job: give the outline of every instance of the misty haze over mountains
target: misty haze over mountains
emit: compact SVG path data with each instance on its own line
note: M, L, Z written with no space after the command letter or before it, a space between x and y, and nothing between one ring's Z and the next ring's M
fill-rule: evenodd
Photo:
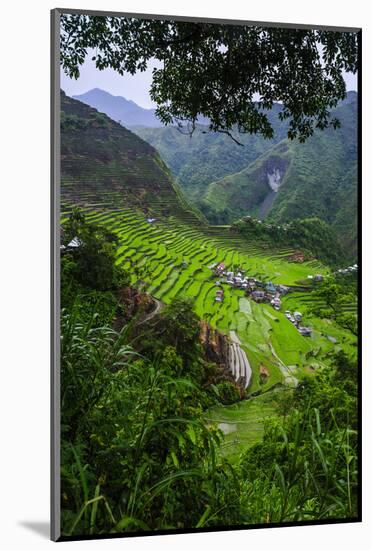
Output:
M120 122L122 125L131 127L136 126L141 126L151 128L164 127L164 124L156 117L154 108L149 109L141 107L137 103L122 96L117 96L113 95L108 92L98 88L94 88L82 94L70 96L73 98L80 101L94 108L110 117L113 121ZM345 100L339 102L339 105L346 103L350 103L356 100L357 96L357 92L353 91L349 91ZM199 124L207 124L207 119L201 115L198 121ZM277 102L277 107L280 105Z
M125 126L163 127L163 124L155 117L155 109L146 109L141 107L132 101L120 96L114 96L98 88L95 88L83 94L71 96L74 98L106 114L113 120L120 123Z
M94 108L103 113L107 114L111 119L128 127L139 126L152 128L163 127L164 125L155 115L155 109L148 109L141 107L131 100L128 100L121 96L115 96L99 88L95 88L85 93L78 95L73 95L72 98L80 101ZM206 124L208 120L204 117L199 117L199 124Z

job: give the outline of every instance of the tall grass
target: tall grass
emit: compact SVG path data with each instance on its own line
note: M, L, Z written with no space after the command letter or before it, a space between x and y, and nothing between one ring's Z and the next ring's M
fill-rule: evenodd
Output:
M235 467L224 460L220 451L222 436L220 431L205 424L197 395L200 390L191 379L181 377L175 363L179 358L173 349L172 354L155 353L150 361L138 355L131 346L129 331L116 332L108 327L95 327L94 319L81 321L78 314L62 312L62 367L61 371L62 433L61 456L62 530L65 535L269 523L355 517L357 513L357 439L351 398L340 385L332 391L334 380L318 377L315 385L304 390L295 390L292 410L283 419L267 421L263 441L242 454L240 461Z
M258 445L244 456L241 463L241 475L243 479L243 507L250 523L277 523L297 521L357 517L357 452L355 446L356 431L348 426L338 426L335 413L331 411L332 423L322 426L318 409L308 407L305 411L293 411L286 426L278 423L266 430L265 443Z

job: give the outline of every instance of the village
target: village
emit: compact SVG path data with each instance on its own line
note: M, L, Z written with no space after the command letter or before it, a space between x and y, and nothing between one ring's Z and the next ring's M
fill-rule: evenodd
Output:
M349 266L346 268L338 269L336 272L335 270L335 275L343 275L351 273L354 273L358 271L358 264L354 264L350 266Z
M248 297L258 303L270 303L273 308L278 312L281 308L281 296L285 295L290 291L290 287L280 284L274 284L270 281L266 283L255 278L246 276L244 270L238 267L236 271L228 271L224 263L220 263L209 266L212 271L214 276L218 278L215 283L219 288L216 291L214 301L220 303L224 301L224 291L221 287L222 283L234 288L243 290ZM286 309L285 316L297 329L301 336L310 337L312 333L312 329L306 326L302 326L302 315L299 311L292 312ZM322 274L317 274L312 278L317 282L321 282L323 278Z
M271 281L265 282L261 281L254 277L247 276L245 270L237 266L233 266L234 271L228 270L224 262L219 263L215 263L209 266L215 279L215 285L218 287L215 293L214 301L221 304L224 300L224 291L221 284L226 284L233 288L243 290L246 296L257 303L268 303L277 311L281 311L281 297L285 295L292 290L292 287L281 284L275 284ZM302 314L298 311L285 310L284 314L287 320L291 322L302 336L309 337L312 335L312 328L302 325ZM84 243L77 237L75 237L66 245L61 244L60 248L62 253L78 250ZM355 264L345 268L339 269L332 273L336 276L340 276L357 272L359 266ZM324 276L320 273L313 275L307 275L307 278L311 280L315 283L320 283L324 280ZM157 218L147 218L147 223L154 223ZM181 265L182 269L187 267L187 262L183 259ZM65 232L62 226L61 231L61 236Z

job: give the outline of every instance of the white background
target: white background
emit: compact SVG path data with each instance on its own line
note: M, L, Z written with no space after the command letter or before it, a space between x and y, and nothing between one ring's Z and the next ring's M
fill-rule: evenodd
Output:
M369 141L366 137L370 120L370 20L366 1L320 0L301 1L278 0L217 2L210 0L146 0L109 1L93 0L61 2L57 5L49 0L23 0L13 3L8 0L1 8L0 90L1 184L0 220L1 249L0 320L1 324L0 401L0 545L6 549L37 549L53 545L48 539L49 501L49 178L49 42L49 10L55 7L79 8L283 22L363 27L364 79L363 97L364 149L364 280L370 280L368 262L370 186L370 159ZM370 432L369 365L364 358L364 517L364 524L292 528L220 533L68 543L75 548L124 547L130 549L147 548L153 550L172 548L175 543L179 549L214 547L294 549L333 548L337 550L366 547L367 538L371 539L370 518L370 474ZM369 359L370 298L364 296L364 350Z

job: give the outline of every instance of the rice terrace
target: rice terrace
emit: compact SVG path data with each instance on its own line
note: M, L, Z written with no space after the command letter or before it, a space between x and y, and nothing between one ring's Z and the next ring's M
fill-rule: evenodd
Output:
M61 538L203 528L358 519L358 398L357 115L358 96L345 79L357 74L357 33L334 34L313 30L279 30L256 27L66 14L61 19L60 157L61 359ZM109 67L122 76L142 72L149 82L141 97L144 105L96 87L97 74ZM273 51L283 80L272 80L269 58ZM94 51L92 75L84 70L83 59ZM300 79L295 77L298 57L304 62ZM163 68L150 69L149 58L161 61ZM243 78L244 71L253 71L251 79ZM129 48L128 36L138 47Z
M310 340L303 338L281 311L275 311L270 304L258 304L247 297L245 291L223 284L224 299L222 303L215 302L216 283L218 279L209 267L222 262L230 266L237 266L251 276L266 282L281 283L294 289L282 300L282 310L289 308L306 312L308 305L312 304L311 292L315 283L308 277L314 277L320 270L325 276L331 272L327 267L315 260L297 264L288 260L294 254L292 249L262 251L254 243L231 236L227 227L207 226L191 215L184 221L177 218L147 218L142 212L130 210L98 211L88 208L85 215L87 221L101 225L119 237L116 264L131 273L130 284L138 286L157 299L169 304L174 297L187 296L194 298L194 309L199 317L228 336L233 342L233 334L237 335L241 347L247 355L252 371L246 395L267 390L278 384L296 385L299 380L329 362L337 341L341 341L341 349L346 345L350 353L354 355L355 335L345 333L330 320L323 321L311 315L309 320L313 330ZM262 365L266 367L267 376L263 383L260 371ZM219 408L220 424L228 411ZM248 414L242 409L242 418L248 423ZM357 305L355 301L347 306L355 311ZM241 377L239 370L235 381Z
M149 223L143 213L121 210L110 212L87 211L86 220L101 224L118 236L120 245L117 252L117 264L131 272L131 283L145 285L146 291L158 299L168 303L176 296L186 295L195 298L195 310L200 318L227 334L235 330L251 362L254 374L248 391L253 392L259 388L259 364L269 363L269 377L264 389L275 383L284 381L288 373L295 371L295 378L301 378L302 374L326 362L326 354L335 346L328 340L328 335L341 339L342 333L333 322L324 323L315 318L311 318L314 332L310 341L300 336L282 312L274 311L270 305L258 304L245 297L245 292L224 285L224 303L215 302L216 280L209 266L214 263L224 262L229 266L238 265L252 276L260 279L300 287L300 292L290 293L283 301L282 309L298 309L304 311L311 298L312 283L308 283L308 274L313 276L320 271L325 274L330 271L317 261L295 264L284 259L292 255L293 250L279 250L264 254L254 244L241 241L228 235L227 228L207 227L202 232L197 225L185 225L177 219ZM346 343L350 347L356 339L347 334Z

